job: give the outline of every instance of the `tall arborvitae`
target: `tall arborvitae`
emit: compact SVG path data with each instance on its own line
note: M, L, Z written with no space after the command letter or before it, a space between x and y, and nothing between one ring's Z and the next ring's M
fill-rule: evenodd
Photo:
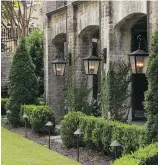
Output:
M158 25L157 28L152 39L152 43L151 48L149 59L148 68L147 79L148 77L148 89L145 94L145 107L147 114L146 133L146 137L147 143L158 141Z
M10 96L8 104L8 109L12 110L11 111L10 121L13 126L17 126L19 124L20 120L20 114L19 116L20 110L20 105L23 104L33 104L37 102L37 96L38 92L37 91L38 87L38 83L37 78L35 74L35 70L30 55L29 56L26 46L25 39L23 36L18 47L17 48L15 53L13 59L10 69L9 76L9 94Z

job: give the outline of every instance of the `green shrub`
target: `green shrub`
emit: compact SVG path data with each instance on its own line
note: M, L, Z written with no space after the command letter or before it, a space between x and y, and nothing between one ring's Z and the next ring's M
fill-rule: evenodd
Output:
M69 112L64 118L61 123L62 127L61 128L61 135L65 145L68 147L73 147L75 142L75 138L73 134L74 131L78 128L80 128L83 133L83 141L87 144L91 144L98 148L100 150L106 153L110 152L109 151L109 147L112 141L117 140L124 146L124 153L129 153L136 150L141 146L143 142L142 141L144 134L144 127L135 125L130 125L126 124L116 121L106 120L103 118L99 118L85 115L80 112Z
M6 105L9 99L10 98L1 98L1 106L6 109Z
M75 147L76 145L76 135L75 137L73 133L78 129L79 124L79 120L80 116L84 116L85 115L80 112L69 112L68 114L64 116L64 120L61 121L61 125L60 132L62 139L62 140L64 144L67 148ZM83 142L83 141L81 138L80 140L81 146Z
M150 145L143 148L141 148L137 151L133 153L130 155L126 155L121 158L116 160L112 165L143 165L147 164L147 160L148 162L152 157L153 161L155 157L156 158L158 158L158 143L153 143L155 144L150 144ZM152 164L151 160L148 164L152 165L156 165L158 162L156 162L156 159L155 160Z
M39 99L38 97L38 104L41 105L46 105L46 103L45 99L40 97Z
M13 57L13 61L12 62L9 73L9 93L10 97L7 105L7 109L11 110L12 113L11 114L10 121L13 126L18 126L16 125L20 124L20 108L21 104L34 104L37 102L37 98L38 90L37 92L38 87L38 83L37 78L35 74L34 69L35 69L30 56L29 55L27 51L26 45L25 38L23 37L20 42Z
M158 24L152 40L151 50L149 58L148 67L147 77L148 79L148 89L145 93L145 109L147 113L147 117L146 134L146 141L149 145L152 142L156 142L158 139Z
M21 118L22 120L22 116L24 113L27 114L29 119L28 119L30 124L32 128L35 132L44 133L48 130L47 129L45 125L48 121L50 121L54 124L53 125L52 131L54 132L55 126L55 119L54 114L52 110L52 109L45 105L41 106L43 105L35 106L37 105L22 105L21 108Z
M1 98L1 115L6 115L6 106L9 98Z

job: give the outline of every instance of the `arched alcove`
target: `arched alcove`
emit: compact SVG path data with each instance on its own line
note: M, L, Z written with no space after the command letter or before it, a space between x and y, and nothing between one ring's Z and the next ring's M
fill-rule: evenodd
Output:
M114 50L113 54L115 54L115 59L119 59L121 58L125 60L127 63L129 60L128 55L129 53L138 49L138 44L137 37L138 35L142 35L146 40L147 42L147 15L143 13L132 13L126 17L121 20L114 28L114 35L113 40L115 40L115 43L112 48ZM147 87L147 80L144 74L132 74L132 80L130 88L131 90L131 98L132 99L128 100L128 104L131 104L132 114L133 121L134 120L145 119L144 112L145 112L143 104L144 98L144 92L146 91ZM141 48L142 50L146 50L147 44L142 43Z
M64 93L63 91L65 87L65 76L55 76L53 70L51 62L54 61L59 54L65 56L66 48L66 34L64 33L59 33L52 39L50 44L49 44L48 62L49 60L48 67L48 82L49 86L48 87L49 93L48 95L49 99L48 103L53 109L55 114L56 122L58 122L63 118L64 114Z
M92 89L92 92L90 94L89 101L91 101L91 98L97 99L98 91L99 85L98 87L99 76L97 75L85 75L85 72L83 64L82 58L86 57L92 53L92 48L91 48L93 40L92 42L92 38L99 39L99 26L97 25L91 25L86 27L80 32L79 37L79 50L80 58L81 56L79 63L80 61L80 66L82 80L81 81L87 84L87 87ZM94 43L97 47L99 43L96 42ZM95 55L98 56L98 54Z

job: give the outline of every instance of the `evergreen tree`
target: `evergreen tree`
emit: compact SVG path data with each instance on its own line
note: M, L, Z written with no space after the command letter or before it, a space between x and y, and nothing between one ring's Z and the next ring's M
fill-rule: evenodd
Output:
M37 97L38 91L37 93L38 85L37 78L35 74L35 70L31 58L28 53L26 46L25 39L23 36L22 38L19 45L16 50L10 69L9 76L9 92L10 98L8 102L8 109L10 109L12 113L11 112L10 122L11 122L13 126L17 126L19 124L20 120L20 114L19 116L20 110L20 105L23 104L33 104L37 102Z
M145 107L147 115L146 132L146 142L149 143L153 142L158 141L158 25L154 35L152 39L152 43L151 48L149 59L148 68L147 79L148 77L148 89L145 94Z
M29 53L32 59L32 61L35 66L35 73L38 79L39 85L39 96L43 94L44 92L44 70L43 53L43 32L39 30L34 30L27 38L27 42Z

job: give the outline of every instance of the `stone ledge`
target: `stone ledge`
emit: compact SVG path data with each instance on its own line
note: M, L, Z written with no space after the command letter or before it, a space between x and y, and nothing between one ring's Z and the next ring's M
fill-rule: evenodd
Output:
M48 17L55 13L59 12L63 10L66 10L67 9L67 5L63 6L57 9L47 13L46 14Z

